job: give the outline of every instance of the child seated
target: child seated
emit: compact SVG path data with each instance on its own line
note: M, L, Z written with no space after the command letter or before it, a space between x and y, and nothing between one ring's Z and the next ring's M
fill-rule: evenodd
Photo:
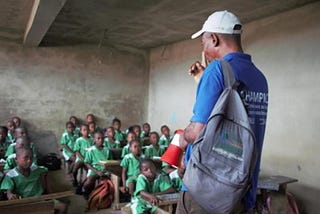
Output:
M162 127L161 125L161 130L162 136L160 137L160 141L159 143L160 147L167 148L170 142L171 142L173 138L174 137L170 135L170 130L168 126L167 125L163 125Z
M18 116L15 116L13 117L12 118L13 123L14 121L15 127L16 128L21 126L21 120Z
M110 149L115 148L120 148L121 146L120 142L114 138L115 132L113 127L111 126L106 129L105 137L104 138L104 146L105 146Z
M94 124L94 132L99 131L101 131L100 127L96 126L96 120L95 116L91 113L89 113L88 115L87 113L86 120L86 121L88 125L93 122Z
M89 134L89 138L93 140L94 138L94 134L96 131L96 123L93 121L92 121L88 123Z
M39 196L43 194L49 193L47 184L47 168L43 167L32 165L32 161L33 157L32 150L28 147L21 147L16 151L16 155L17 167L9 171L5 176L2 182L0 189L6 191L8 200L10 200L22 198ZM60 202L55 203L55 208L58 213L67 213L67 206Z
M6 126L8 131L7 133L7 137L6 141L10 143L10 144L15 142L14 133L15 128L15 124L12 120L8 120Z
M95 183L96 179L97 179L105 175L108 172L103 168L105 167L98 162L112 159L112 157L111 153L109 149L103 145L103 133L98 131L94 135L94 141L95 145L89 148L86 154L84 161L88 170L87 177L85 182L83 186L84 191L83 195L87 198L94 188Z
M130 153L130 148L129 150L130 144L130 143L132 140L136 140L137 139L136 135L133 131L129 131L126 137L126 139L127 145L122 148L121 158L124 158L125 155Z
M156 132L151 132L150 135L150 141L151 145L146 147L145 152L146 159L147 158L157 158L162 156L162 155L165 151L165 149L160 147L159 144L159 134Z
M151 159L144 159L140 165L140 169L141 173L138 177L136 182L136 186L134 194L134 199L131 206L131 211L134 213L159 213L157 206L159 202L157 195L171 193L175 192L174 188L171 185L170 181L167 176L161 174L157 174L156 167L154 163Z
M79 168L84 168L85 165L84 164L85 155L88 149L92 146L93 146L93 142L92 139L89 138L89 128L87 124L82 124L80 130L82 137L80 137L76 140L74 148L74 150L76 154L76 158L73 170L73 177L74 179L73 184L74 186L78 186L77 176Z
M118 140L121 144L122 143L125 141L125 132L124 134L121 130L121 122L118 118L114 118L112 122L112 125L114 129L115 133L114 138L116 139L114 140Z
M77 117L75 116L71 116L69 119L69 121L73 123L75 128L74 129L74 135L75 139L79 138L81 134L80 133L79 121Z
M7 136L7 128L3 126L0 126L0 159L5 159L5 154L9 145L6 140Z
M68 174L72 173L75 161L75 156L74 147L76 138L74 135L74 131L75 127L73 123L69 121L69 122L66 123L66 130L62 135L60 141L61 144L63 148L62 150L62 154L64 158L70 165L69 169Z
M139 169L141 153L141 145L139 141L137 140L131 140L129 146L130 151L132 152L124 156L123 160L121 161L120 165L122 168L122 182L123 186L120 187L120 191L124 193L128 192L129 194L133 195L134 188L135 184L135 180L138 175L139 175L140 171Z
M150 140L150 132L151 128L149 123L144 123L142 127L142 131L140 135L140 139L141 139L143 145L150 145L149 138Z
M16 157L16 151L21 148L24 147L30 148L31 149L30 145L30 141L29 140L26 136L22 136L22 137L17 138L15 144L14 142L15 153L12 154L7 157L6 162L4 168L4 173L6 173L10 170L16 167L17 166ZM37 157L35 153L33 153L33 157L32 162L33 165L37 165Z

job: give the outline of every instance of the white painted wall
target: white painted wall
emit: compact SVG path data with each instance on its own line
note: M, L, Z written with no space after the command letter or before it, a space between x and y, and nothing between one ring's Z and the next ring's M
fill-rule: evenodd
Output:
M243 44L246 52L252 54L254 63L264 72L268 80L270 93L268 118L261 170L263 174L281 174L299 179L299 183L289 184L289 188L297 197L304 213L317 213L320 206L318 202L318 196L320 192L320 158L318 154L320 150L320 115L318 111L320 107L320 83L320 31L320 1L291 11L246 24L243 36ZM196 86L192 79L187 74L188 68L193 61L200 58L201 44L200 40L189 40L162 47L152 49L150 55L149 114L148 118L153 127L158 127L166 122L172 130L179 128L183 128L187 125L192 112ZM199 28L203 22L199 20Z

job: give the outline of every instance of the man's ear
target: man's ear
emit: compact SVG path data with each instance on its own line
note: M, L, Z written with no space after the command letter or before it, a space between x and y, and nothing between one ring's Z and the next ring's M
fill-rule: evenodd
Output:
M219 37L214 33L212 33L211 36L212 42L214 47L217 47L219 44Z

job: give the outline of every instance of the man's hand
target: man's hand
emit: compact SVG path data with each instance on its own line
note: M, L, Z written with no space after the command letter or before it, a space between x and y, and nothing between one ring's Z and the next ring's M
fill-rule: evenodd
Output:
M203 67L199 61L197 61L191 65L189 71L189 75L193 76L196 82L197 83L198 83L205 68L206 67Z

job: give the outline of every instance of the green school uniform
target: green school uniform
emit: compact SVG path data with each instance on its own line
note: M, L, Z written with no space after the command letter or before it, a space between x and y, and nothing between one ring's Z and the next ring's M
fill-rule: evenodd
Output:
M180 177L178 173L178 169L177 169L173 171L169 174L169 175L171 182L173 188L178 192L180 191L183 184L182 178Z
M15 142L15 138L14 138L13 134L12 134L8 131L6 139L6 142L9 142L11 144Z
M74 135L70 135L68 132L64 132L61 137L60 141L61 145L67 145L72 151L74 150L75 142L76 139ZM72 153L71 153L66 149L64 147L62 152L65 159L65 160L69 160L72 155Z
M74 136L75 140L80 137L81 137L80 128L78 127L76 127L74 131Z
M4 170L7 170L15 168L17 166L16 157L16 153L14 153L7 157L6 162L4 168ZM34 154L32 164L35 165L37 165L37 158Z
M122 148L121 158L124 158L124 156L132 152L130 151L129 147L129 144L128 144Z
M74 146L74 151L78 151L83 157L85 157L85 153L86 153L88 149L94 145L92 139L88 138L86 139L82 137L81 137L77 139ZM81 161L79 157L77 157L76 162L80 162Z
M140 193L141 191L145 191L149 193L156 193L164 191L172 187L170 181L167 176L161 175L163 174L158 174L154 181L153 182L149 182L145 176L141 174L140 174L137 179L136 183L136 187L135 189L133 202L131 206L131 210L133 210L137 212L138 213L152 213L156 211L157 207L158 206L153 206L151 205L147 202L142 199Z
M119 141L120 142L125 141L125 134L124 134L119 130L115 130L115 135L114 136L115 140Z
M125 155L120 164L120 166L127 169L127 177L126 184L128 180L129 181L134 181L137 175L138 176L140 174L140 170L139 168L140 164L140 160L135 157L132 153L128 153L130 154Z
M93 167L99 171L104 172L106 172L107 171L103 168L105 167L98 162L108 160L112 159L112 155L109 149L105 147L104 146L101 150L95 146L92 146L87 150L84 162L89 164ZM91 170L89 170L88 172L88 176L90 176L97 175Z
M44 191L42 186L40 182L40 179L41 175L47 172L47 168L39 166L33 165L30 168L30 174L27 178L19 172L17 168L15 168L9 171L5 176L2 182L0 190L11 190L16 194L22 197L23 198L29 197L38 196L42 195Z
M169 147L168 146L172 140L173 138L174 137L170 136L168 138L164 135L163 134L160 138L159 142L159 146L162 147L167 148L165 147Z
M5 154L9 145L6 141L4 142L0 142L0 159L3 159L5 156Z
M112 144L108 138L105 138L104 142L104 146L110 149L113 148L121 148L121 145L119 141L117 140L115 140Z
M162 155L165 151L165 149L160 147L157 149L152 145L151 145L147 147L146 146L145 153L146 158L161 157Z

